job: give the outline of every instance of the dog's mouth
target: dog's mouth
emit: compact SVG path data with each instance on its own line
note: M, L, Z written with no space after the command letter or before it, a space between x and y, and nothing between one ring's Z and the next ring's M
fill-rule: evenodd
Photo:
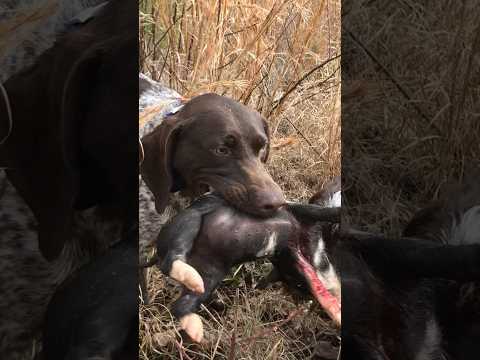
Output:
M211 176L207 179L203 179L193 182L195 183L194 190L194 196L197 197L210 192L215 192L219 194L232 206L243 212L256 216L263 217L270 217L279 209L272 206L271 208L265 207L259 207L254 199L254 192L248 190L247 186L241 183L230 180L220 176Z
M296 268L303 276L308 285L311 294L337 326L341 326L341 298L339 289L334 289L323 281L320 277L319 272L312 263L313 262L307 245L302 243L291 243L289 247L294 256Z

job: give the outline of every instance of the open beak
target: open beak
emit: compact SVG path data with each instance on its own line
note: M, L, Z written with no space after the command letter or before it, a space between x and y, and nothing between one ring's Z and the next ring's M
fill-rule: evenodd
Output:
M314 268L302 254L300 249L295 249L294 254L295 255L298 269L305 277L309 285L311 293L321 306L335 323L337 326L341 327L341 301L340 296L336 296L330 292L318 276Z

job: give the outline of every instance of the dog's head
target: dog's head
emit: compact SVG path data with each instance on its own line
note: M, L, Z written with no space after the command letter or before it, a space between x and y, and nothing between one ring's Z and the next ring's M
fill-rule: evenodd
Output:
M73 30L57 41L56 45L41 56L33 67L10 78L5 84L10 98L14 123L13 132L2 149L11 169L8 173L10 179L32 210L38 222L39 246L46 259L53 259L61 253L64 243L72 236L73 214L77 210L100 204L111 204L111 208L126 209L120 216L131 217L137 210L138 185L137 122L138 114L137 103L129 100L136 98L138 83L137 76L138 66L136 57L137 41L131 31L135 24L135 8L125 2L112 2L98 17L80 28ZM0 122L5 123L2 112Z
M206 94L191 99L176 115L167 117L161 125L142 139L145 150L145 156L141 170L143 177L155 196L157 211L162 212L167 204L169 192L185 189L197 195L205 192L210 188L219 192L229 203L245 212L261 216L269 216L285 203L282 192L265 169L263 163L267 160L269 152L269 133L267 123L258 113L231 99L214 94Z

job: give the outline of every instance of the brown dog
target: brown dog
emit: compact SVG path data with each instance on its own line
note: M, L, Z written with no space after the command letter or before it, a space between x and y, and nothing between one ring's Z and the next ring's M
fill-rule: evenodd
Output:
M159 213L163 212L167 203L169 192L187 188L197 195L205 192L209 187L215 189L231 204L248 213L263 216L269 216L286 202L281 191L262 165L267 160L269 152L269 139L267 123L258 113L229 98L213 94L205 94L192 99L175 115L169 117L151 133L146 135L142 140L145 152L145 158L141 169L143 178L155 196L156 208Z
M258 216L270 216L286 203L282 191L267 172L263 165L268 158L270 141L267 123L257 112L229 98L213 94L205 94L188 101L178 113L161 119L161 123L141 138L145 155L141 167L142 178L153 194L157 214L152 213L151 199L144 185L140 184L140 223L141 242L150 242L154 240L162 224L172 215L170 211L166 211L164 216L157 216L166 210L170 194L181 190L194 197L214 188L231 205L246 213ZM183 262L175 261L169 275L196 292L203 292L204 288L201 278L195 270ZM165 91L160 85L148 80L149 89L141 94L141 102L144 97L155 95L156 90L160 98Z

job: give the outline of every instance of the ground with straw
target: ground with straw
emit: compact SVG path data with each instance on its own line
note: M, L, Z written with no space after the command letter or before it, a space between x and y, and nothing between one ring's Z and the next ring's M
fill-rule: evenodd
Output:
M183 0L169 2L146 0L141 2L140 23L140 62L141 70L187 97L207 92L214 92L231 97L256 109L268 120L272 139L272 148L268 169L284 191L288 199L306 201L321 185L340 172L340 0L292 1L219 1L199 2ZM205 343L200 346L182 343L168 308L177 295L178 287L155 270L149 274L149 290L154 302L149 306L140 305L140 357L144 359L304 359L316 357L315 353L338 344L338 335L327 317L316 307L294 299L278 285L262 291L253 287L270 269L269 263L265 261L254 264L247 264L235 269L217 292L218 301L201 309L207 335Z

